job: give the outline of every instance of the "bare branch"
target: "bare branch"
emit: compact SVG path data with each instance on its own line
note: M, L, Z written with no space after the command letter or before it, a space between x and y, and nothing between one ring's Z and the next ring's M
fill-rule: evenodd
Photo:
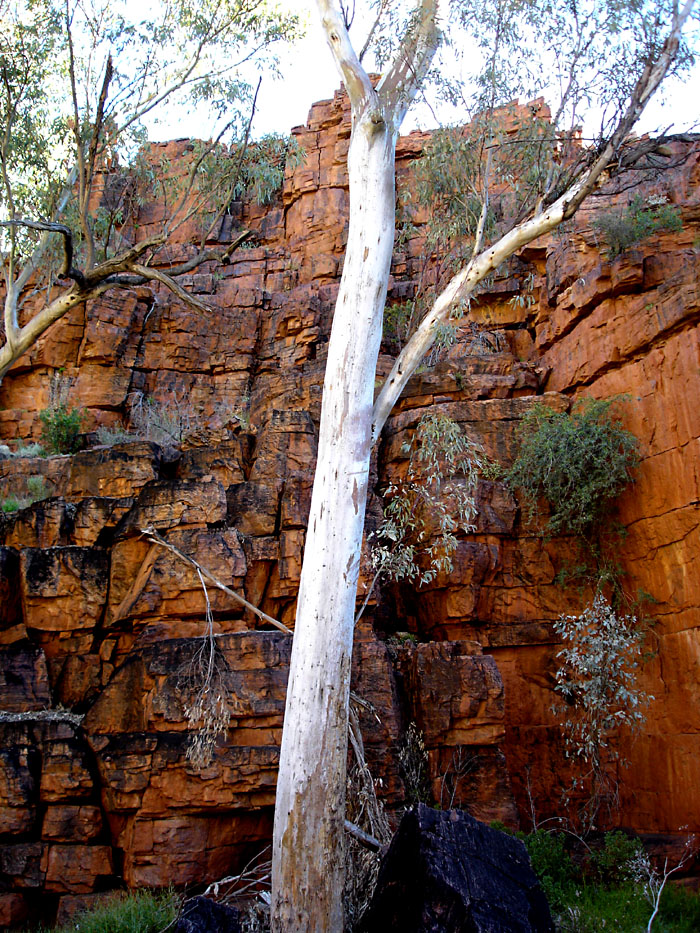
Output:
M282 623L265 613L234 591L221 582L217 577L192 558L163 538L153 526L148 526L140 531L150 540L176 555L179 559L191 566L221 590L251 611L263 621L267 622L286 634L293 635L292 631Z
M393 0L381 0L376 17L368 33L367 37L359 54L359 61L361 62L370 46L384 14Z
M378 86L377 91L393 120L395 127L399 127L427 72L440 40L440 33L437 22L441 0L421 0L403 38L393 63Z
M380 852L383 847L381 842L375 837L367 833L355 824L345 818L344 825L345 831L352 836L361 844L372 851L376 852Z
M210 313L213 309L180 286L171 276L159 270L137 263L128 263L127 270L133 272L144 280L156 281L165 286L182 301L195 310L206 313Z
M197 268L205 262L212 261L219 262L224 265L229 264L231 255L240 245L254 235L252 230L245 230L236 236L230 245L224 251L210 250L202 251L194 257L186 262L168 269L168 275L172 277L177 277L190 272Z
M85 197L85 203L84 210L87 211L93 186L97 154L104 123L104 116L109 86L113 76L113 66L111 54L108 54L103 81L99 97L94 124L91 135L86 168ZM94 239L91 228L89 242L90 247L87 264L90 268L94 259Z
M99 264L99 265L85 272L85 283L88 287L103 282L111 276L127 270L149 249L162 245L166 239L166 235L161 233L139 242L129 249Z
M475 235L471 259L474 259L478 254L482 246L485 230L489 206L489 191L490 175L492 164L492 157L493 149L489 148L487 154L487 161L484 174L482 200L482 208Z
M69 77L73 109L72 122L72 129L75 147L77 171L78 191L78 203L80 223L86 246L88 266L92 265L94 254L94 239L89 221L87 209L88 198L87 191L87 173L81 133L81 118L78 98L72 28L72 17L69 6L69 0L65 0L65 25L69 56Z
M201 241L201 245L203 246L230 203L239 180L244 158L248 148L252 124L255 114L257 105L257 101L262 81L262 76L258 81L252 103L250 115L247 123L243 141L237 154L238 156L236 168L234 172L233 178L227 189L225 196L221 198L221 206L219 210L216 214Z
M71 279L81 285L85 285L85 277L81 271L72 267L73 253L73 245L72 232L69 227L61 223L15 219L16 220L0 221L0 227L22 227L30 229L60 234L63 238L64 244L64 260L59 274L63 277Z

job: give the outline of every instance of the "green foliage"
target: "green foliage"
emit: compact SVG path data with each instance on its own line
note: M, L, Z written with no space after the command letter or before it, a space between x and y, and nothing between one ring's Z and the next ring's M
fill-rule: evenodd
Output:
M413 195L417 204L429 210L428 243L432 249L438 242L447 243L473 236L478 226L483 203L477 188L481 171L482 151L481 135L470 128L467 136L463 127L445 127L433 132L415 169L415 187ZM489 212L489 226L493 215Z
M65 402L59 402L41 411L39 415L43 425L41 438L43 445L49 453L60 454L68 454L76 452L80 446L80 433L84 417L83 409L69 408Z
M586 870L589 877L599 884L610 885L619 885L629 880L629 864L638 857L643 850L639 839L629 836L619 830L605 833L603 847L593 850L587 862Z
M55 929L51 933L159 933L173 923L177 916L179 910L181 899L173 890L155 894L145 889L125 895L116 894L106 899L104 904L79 914L75 922Z
M638 732L646 718L645 708L653 698L639 689L637 679L645 633L634 616L619 617L599 591L581 616L563 616L552 626L566 646L556 655L561 664L556 673L555 689L563 701L552 710L560 716L567 754L581 763L584 769L574 781L574 789L585 793L585 803L579 815L585 831L594 828L601 807L615 808L617 794L615 767L621 760L614 738L621 727ZM610 846L617 841L611 836Z
M27 478L27 489L32 502L40 501L48 496L49 494L46 484L46 478L42 475L32 475Z
M631 868L642 859L650 870L648 859L639 840L619 832L606 833L600 848L589 849L586 858L574 860L570 855L568 842L574 839L572 835L539 829L529 834L515 833L527 847L533 869L542 884L560 933L599 933L603 929L623 933L639 933L647 927L653 908L642 873L637 878ZM654 922L653 929L659 933L689 933L700 929L700 895L666 885L661 896L660 912ZM493 828L508 832L503 825L492 824Z
M384 492L386 500L383 519L376 531L371 534L371 558L377 575L383 575L395 581L406 580L424 584L432 582L439 572L449 573L452 568L452 557L457 545L456 532L472 530L476 511L473 495L482 461L482 450L466 436L459 425L444 415L428 414L422 417L410 442L405 445L403 453L409 458L404 476L391 483Z
M71 380L65 377L62 371L56 371L52 377L49 390L49 405L38 414L43 425L42 434L42 443L48 453L57 454L68 454L77 451L81 445L79 436L84 418L84 410L68 406L68 400L71 388Z
M293 169L304 163L305 152L294 137L270 134L248 146L241 164L240 176L233 197L248 196L261 205L268 204L282 188L286 167Z
M499 461L486 457L483 462L480 472L480 475L486 480L496 482L504 479L506 472L503 466Z
M566 848L566 838L564 834L552 832L542 829L538 829L529 834L517 833L518 837L522 839L528 851L533 869L541 882L550 906L554 909L558 909L565 903L570 884L577 875L577 870Z
M98 444L105 446L114 446L120 444L138 440L139 436L135 433L122 426L107 427L104 424L97 427L96 433Z
M588 399L576 404L570 414L553 410L542 404L535 405L524 417L520 430L520 451L508 475L511 486L521 488L525 493L528 512L531 519L537 515L537 499L545 497L551 512L545 530L548 535L567 534L589 536L600 530L610 513L610 504L631 480L631 474L639 460L637 440L613 417L612 408L616 400L600 400Z
M618 933L640 933L646 929L651 913L651 908L639 886L628 883L612 887L585 884L572 886L569 890L565 904L556 912L557 928L562 933L598 933L602 930L609 930ZM662 893L660 912L654 922L653 929L656 933L696 933L700 926L700 896L668 885Z
M665 231L678 232L683 228L679 209L671 205L662 197L650 197L645 199L640 195L636 195L626 210L610 211L596 218L593 225L601 234L606 244L609 259L614 259L632 246L657 233Z
M30 504L29 500L18 498L14 496L10 496L0 502L0 508L3 513L9 514L21 510Z
M383 339L390 344L393 351L397 352L404 346L411 334L418 316L416 302L409 300L402 302L397 302L389 305L385 308L383 320Z
M15 458L32 458L45 456L45 452L39 443L31 443L26 445L22 442L18 442L17 448L9 455Z
M130 231L122 228L137 219L138 209L148 186L165 188L172 180L159 164L149 166L137 155L147 140L146 122L157 123L167 115L183 118L191 110L211 115L212 153L220 153L222 138L229 139L240 183L263 201L276 189L290 143L274 137L246 146L253 94L245 64L254 56L257 66L275 72L274 44L297 36L298 18L266 4L244 0L218 0L155 2L140 10L102 0L84 2L49 0L4 0L0 5L0 65L5 91L0 100L0 160L3 166L3 182L0 186L0 217L56 220L68 224L73 233L75 266L91 265L130 246ZM16 263L26 262L42 235L23 227L0 228L0 250L11 249ZM60 238L53 236L42 256L41 273L52 281L63 255ZM108 179L103 198L89 198L96 173L104 166L114 169L119 163L125 171ZM228 191L225 183L213 193L219 204ZM211 178L199 177L207 195ZM174 193L171 185L168 206L173 207ZM68 177L76 164L78 176ZM106 69L109 55L114 68Z

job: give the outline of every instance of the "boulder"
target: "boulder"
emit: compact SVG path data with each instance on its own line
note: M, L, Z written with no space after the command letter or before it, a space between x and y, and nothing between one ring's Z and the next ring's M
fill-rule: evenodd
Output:
M405 814L381 866L376 890L362 925L363 933L523 933L553 933L554 927L543 891L531 868L527 851L521 841L481 823L462 811L437 811L420 804Z
M177 922L173 929L173 933L239 933L240 929L238 909L217 903L203 896L197 896L187 901Z

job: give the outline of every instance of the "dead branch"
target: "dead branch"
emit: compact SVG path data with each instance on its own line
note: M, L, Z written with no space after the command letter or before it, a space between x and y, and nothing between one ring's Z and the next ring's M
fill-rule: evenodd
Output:
M344 825L345 831L358 841L362 845L374 852L380 852L384 845L375 837L367 833L355 824L345 818Z
M64 261L59 274L63 277L74 280L80 287L84 287L86 283L85 275L79 270L72 267L73 256L73 245L72 232L68 226L57 222L35 221L20 219L0 221L0 227L19 227L51 233L58 233L63 237L64 245Z
M293 631L279 621L268 615L221 582L217 577L192 558L163 538L153 526L141 529L141 533L154 543L159 545L174 554L181 560L194 568L221 590L251 611L262 620L267 622L286 634L293 635Z
M159 270L137 263L131 263L128 267L129 271L133 272L144 280L156 281L165 286L182 301L195 310L206 313L210 313L213 309L183 288L169 275Z

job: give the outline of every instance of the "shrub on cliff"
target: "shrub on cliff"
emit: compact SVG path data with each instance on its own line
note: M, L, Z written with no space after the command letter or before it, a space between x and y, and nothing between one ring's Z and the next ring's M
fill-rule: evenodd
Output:
M561 701L553 707L562 725L567 757L573 758L581 769L573 784L572 791L585 793L585 801L578 816L584 831L595 829L601 809L615 810L618 796L617 765L625 764L614 738L622 727L632 733L640 731L646 718L645 709L654 698L639 688L638 673L643 657L643 647L646 631L634 616L617 614L601 593L596 593L592 603L579 615L560 616L553 629L565 645L556 655L560 665L555 674L557 692ZM614 850L610 852L607 867L617 858ZM606 863L600 862L597 868L602 872Z
M68 397L71 386L70 381L64 378L60 373L56 373L51 381L48 407L40 412L39 416L43 424L42 437L42 443L47 452L57 454L68 454L76 452L80 446L80 436L84 415L82 409L68 406Z
M639 462L638 441L614 418L612 408L616 399L604 400L586 399L576 404L570 413L555 411L543 404L536 405L525 415L520 430L520 452L508 475L510 484L525 491L527 512L531 519L537 515L537 501L544 497L550 509L545 529L547 535L574 534L586 537L599 529L603 520L609 513L610 504L631 480L632 472Z
M666 202L664 197L650 197L646 199L636 194L626 211L614 210L603 214L593 222L593 226L602 236L607 248L608 259L613 259L632 246L654 234L665 231L677 232L683 228L679 210Z

